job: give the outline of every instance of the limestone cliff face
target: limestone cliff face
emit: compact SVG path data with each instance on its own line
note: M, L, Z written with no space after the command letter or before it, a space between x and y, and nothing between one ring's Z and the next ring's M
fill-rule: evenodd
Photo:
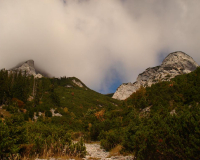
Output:
M24 63L19 67L13 69L10 71L16 71L17 72L21 71L23 75L24 73L25 75L25 73L30 76L32 75L36 78L40 78L44 77L40 74L37 74L35 69L34 66L34 61L33 60L29 60Z
M116 99L123 100L127 98L133 93L135 92L142 86L147 87L145 86L150 86L160 81L167 81L174 77L178 75L190 73L190 72L195 70L198 66L198 65L193 59L193 58L186 54L180 51L176 52L174 52L169 54L163 61L161 65L156 67L148 68L142 73L138 75L137 79L135 83L132 83L122 84L117 90L114 94L112 98Z

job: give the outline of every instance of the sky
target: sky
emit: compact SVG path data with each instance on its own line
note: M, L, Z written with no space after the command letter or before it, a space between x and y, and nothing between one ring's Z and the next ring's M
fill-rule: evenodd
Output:
M123 83L132 82L136 81L137 76L147 68L156 66L161 64L163 59L171 52L182 51L190 55L200 65L200 12L199 8L200 4L200 0L0 0L0 68L10 69L23 62L33 58L36 67L55 77L60 77L64 76L69 77L75 76L92 89L101 93L112 93Z

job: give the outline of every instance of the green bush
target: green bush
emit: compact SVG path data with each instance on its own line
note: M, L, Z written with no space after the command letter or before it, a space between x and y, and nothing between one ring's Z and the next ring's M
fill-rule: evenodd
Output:
M46 111L45 112L45 117L52 117L52 112L48 110Z
M79 141L76 143L71 143L66 149L66 153L69 155L73 156L84 157L86 154L86 148L84 144L83 140L81 137L80 141Z
M20 153L21 145L26 144L27 142L26 130L24 126L24 120L22 115L14 115L10 118L6 118L5 121L0 121L0 155L1 159L5 158L6 157L11 157L12 160L16 155Z
M124 135L124 143L123 141L124 150L134 153L138 160L143 159L147 160L154 159L170 159L168 160L177 159L200 159L199 153L200 139L200 106L196 106L191 108L191 109L187 106L181 108L177 114L173 116L167 112L160 114L156 114L152 115L149 119L146 118L138 120L139 123L132 122L128 127Z
M101 139L101 145L104 149L108 151L110 150L122 142L122 134L120 134L120 131L116 130L109 130L108 132L104 131L103 130L99 136L99 139Z
M9 111L11 113L17 113L18 112L18 108L13 106L14 105L9 105L5 107L7 111Z

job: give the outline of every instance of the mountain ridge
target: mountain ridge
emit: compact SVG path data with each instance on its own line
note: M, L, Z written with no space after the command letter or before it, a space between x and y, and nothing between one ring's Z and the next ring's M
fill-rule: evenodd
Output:
M34 60L30 59L31 60L28 60L20 65L16 67L15 67L8 71L10 72L14 71L15 72L20 72L21 70L22 74L25 74L29 76L34 76L34 78L41 78L44 76L40 73L37 73L37 72L34 65Z
M178 75L190 73L190 72L195 70L198 66L198 64L194 61L192 57L181 51L177 51L169 54L163 61L161 65L154 67L150 67L148 68L143 72L138 75L136 82L132 83L124 83L118 87L112 98L120 100L124 100L129 97L132 93L136 92L141 86L146 87L146 86L150 86L160 81L167 81L174 77Z
M22 72L12 72L8 75L8 70L0 70L0 82L1 86L0 93L0 124L1 130L0 139L2 139L0 153L1 159L16 154L20 160L24 157L36 158L61 156L76 156L77 153L80 157L85 157L85 147L83 142L100 141L102 147L106 150L112 152L118 150L119 153L127 154L131 154L140 159L200 159L199 152L200 108L200 67L191 73L177 76L176 73L186 73L196 68L197 64L189 57L183 53L179 53L172 57L172 60L166 62L162 67L158 66L147 69L139 75L140 81L147 84L154 83L149 87L142 87L124 101L120 101L101 94L91 90L81 82L78 78L74 77L47 78L47 77L38 78L22 75ZM162 75L157 79L166 78L171 80L154 84L155 77L152 77L152 73ZM176 76L173 80L168 77L169 72L174 73L170 76ZM80 143L72 143L80 138ZM30 68L33 64L26 63ZM129 83L133 86L138 83ZM113 157L120 159L124 157ZM181 63L178 62L182 58ZM168 65L172 61L174 62Z

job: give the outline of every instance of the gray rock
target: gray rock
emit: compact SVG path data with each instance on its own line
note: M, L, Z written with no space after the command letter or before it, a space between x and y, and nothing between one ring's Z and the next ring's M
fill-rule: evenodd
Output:
M22 74L25 74L29 76L34 76L34 78L40 78L44 77L40 74L37 74L35 69L34 66L34 61L33 60L29 60L24 63L19 67L17 67L9 71L9 72L13 71L16 72L20 72L21 70Z
M83 87L82 83L78 81L77 81L74 79L71 81L78 86L81 87Z
M37 121L38 117L37 115L36 117L36 112L34 112L33 120L36 121Z
M170 113L170 115L176 115L176 112L174 108Z
M137 79L135 83L132 83L122 84L117 90L114 94L112 98L121 100L125 100L127 98L133 93L137 91L141 86L146 87L146 86L150 86L160 81L168 81L178 75L190 73L190 72L195 70L198 66L198 65L193 59L193 58L183 52L179 51L178 52L174 52L169 54L163 61L161 65L156 67L148 68L142 73L138 75Z
M53 108L49 110L51 111L53 118L55 116L59 117L63 116L59 113L55 113L55 108L54 110Z
M134 92L138 89L139 89L140 85L137 83L131 84L133 83L125 83L121 85L114 94L112 98L122 100L126 99L128 97Z
M151 106L144 108L142 111L142 113L147 113L151 111L151 107L153 106Z
M74 86L68 85L64 86L67 88L72 88Z

